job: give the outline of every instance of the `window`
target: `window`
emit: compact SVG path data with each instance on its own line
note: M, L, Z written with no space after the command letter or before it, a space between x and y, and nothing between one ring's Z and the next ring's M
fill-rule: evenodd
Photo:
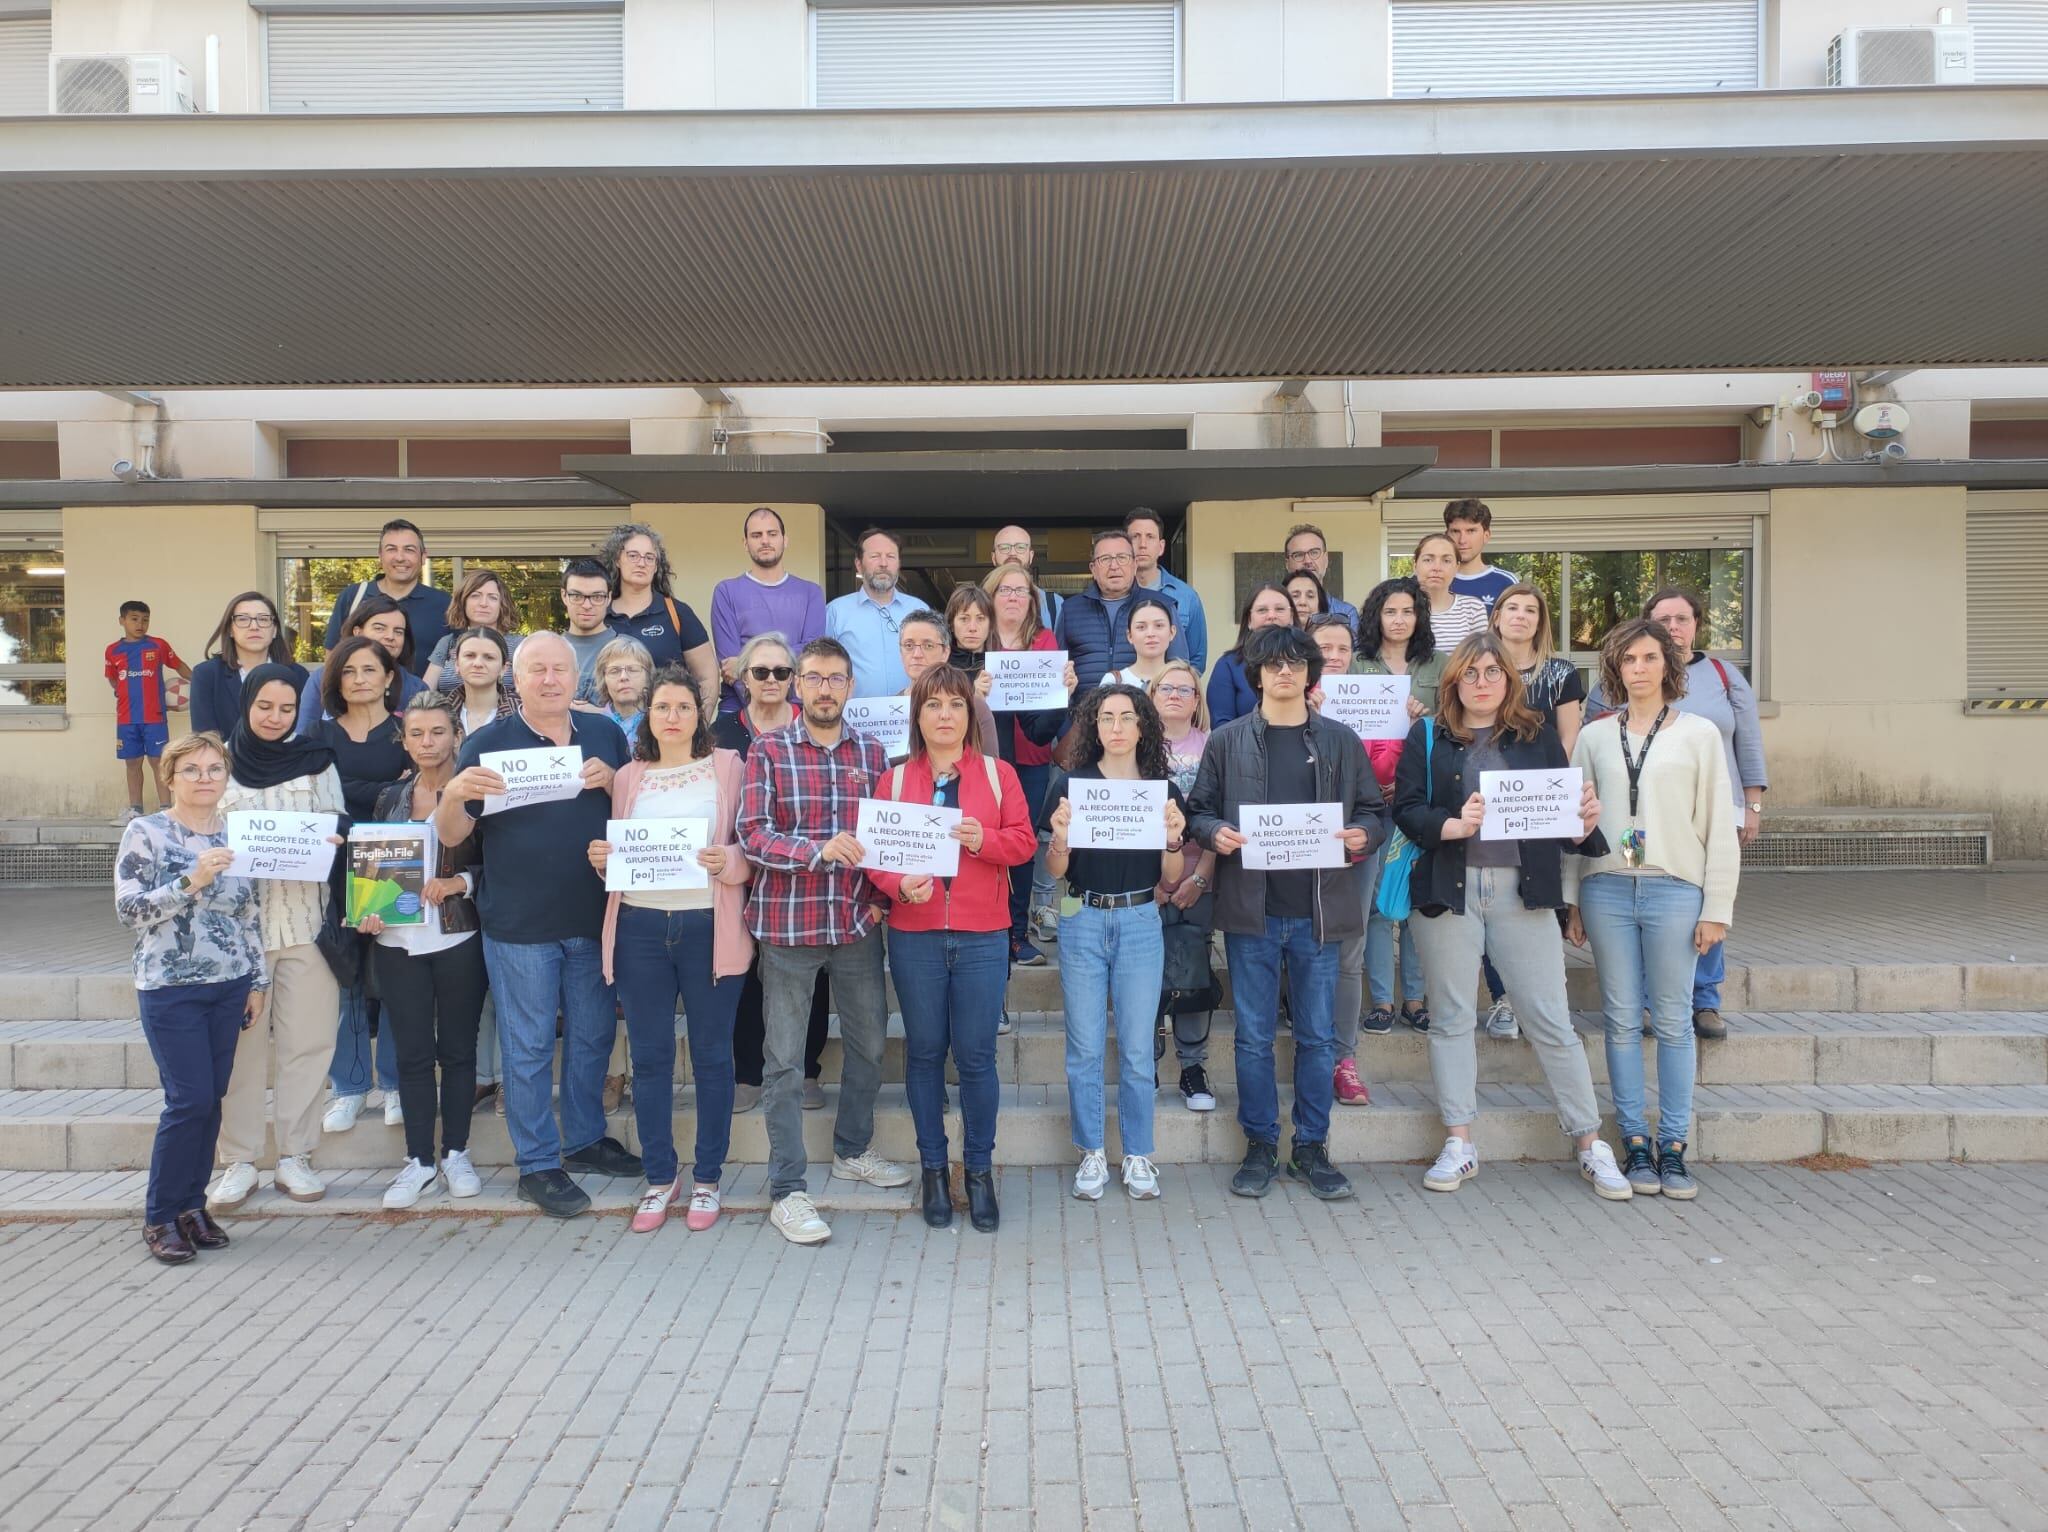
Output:
M1179 6L1162 0L1127 3L1087 0L1081 3L841 4L817 0L812 9L812 101L820 108L977 107L1159 103L1179 100Z
M1980 83L2020 83L2048 81L2048 4L2040 0L1972 0L1966 14L1975 34L1976 79Z
M275 11L266 20L267 97L270 111L297 113L376 113L574 111L623 108L623 8L481 9L470 7L375 9L366 6L358 13Z
M0 18L0 116L46 114L48 106L48 60L52 47L52 27L48 15L37 17Z
M1757 89L1762 85L1762 0L1395 0L1391 8L1392 79L1394 96L1506 96Z
M294 656L302 663L316 665L322 661L325 627L339 593L353 583L377 578L380 572L376 558L290 557L280 560L281 607L292 634ZM430 559L425 581L450 593L472 569L489 568L504 580L521 615L520 632L562 628L567 624L559 593L563 561L574 554L541 557L472 555Z
M2048 699L2048 507L1990 508L1972 504L1966 520L1967 681L1970 703L1995 712L2016 702Z
M0 709L39 709L61 711L67 699L63 665L66 658L63 554L54 544L32 549L0 549Z

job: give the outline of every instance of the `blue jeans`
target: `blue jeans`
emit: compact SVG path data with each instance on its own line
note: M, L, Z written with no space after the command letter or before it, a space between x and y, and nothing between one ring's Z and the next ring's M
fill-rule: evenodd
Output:
M1715 943L1704 953L1698 956L1692 988L1692 1005L1695 1010L1705 1009L1720 1010L1721 987L1725 980L1725 941Z
M1017 942L1026 939L1029 933L1029 914L1036 877L1037 860L1034 856L1034 861L1009 869L1010 889L1009 897L1010 941ZM1015 768L1024 794L1029 818L1035 829L1041 826L1043 801L1052 769L1049 763L1035 766L1019 766Z
M600 941L589 937L533 944L498 941L485 935L484 950L497 1006L506 1119L520 1175L561 1168L565 1143L572 1152L590 1146L606 1134L602 1100L604 1077L618 1028L613 994L602 978ZM559 1135L553 1109L555 1022L558 1011L562 1018L562 1069Z
M1062 921L1060 932L1060 983L1065 1010L1065 1063L1073 1144L1085 1152L1105 1149L1105 1056L1112 1005L1115 1013L1119 1075L1118 1116L1122 1155L1151 1157L1154 1152L1155 1065L1153 1044L1162 987L1165 949L1159 907L1150 901L1130 908L1110 910L1086 905Z
M149 1225L171 1225L180 1213L202 1209L221 1123L222 1105L230 1080L252 978L246 976L235 980L167 986L137 992L142 1029L161 1078L164 1102L152 1150L147 1181L145 1218Z
M1700 887L1662 874L1634 875L1607 873L1586 878L1579 889L1581 917L1596 964L1604 1014L1606 1055L1618 1129L1623 1138L1648 1136L1645 1075L1641 1046L1641 1015L1647 1004L1657 1042L1660 1145L1689 1141L1696 1068L1696 1048L1691 1017L1691 997L1697 958L1692 941L1704 900Z
M1425 984L1420 957L1409 924L1389 921L1375 910L1370 917L1367 942L1367 973L1371 1005L1375 1007L1397 1008L1409 1000L1422 1001L1425 996ZM1398 951L1398 985L1396 989L1396 960Z
M1235 1057L1239 1094L1239 1123L1248 1140L1277 1145L1279 1132L1274 1048L1282 959L1287 963L1295 1053L1294 1143L1325 1142L1333 1099L1334 1040L1332 1034L1332 1009L1338 969L1338 944L1317 942L1312 919L1266 917L1264 936L1224 934L1236 1005Z
M360 985L342 988L337 1042L330 1074L336 1096L366 1095L372 1087L372 1046L368 1022L369 1001ZM381 1017L374 1048L374 1084L387 1092L395 1092L400 1086L395 1031L387 1017Z
M734 1091L733 1048L734 1022L744 978L738 975L721 980L713 978L714 913L707 908L671 912L622 904L618 916L614 955L617 993L625 1015L632 1069L635 1121L649 1185L665 1186L677 1179L678 1163L673 1127L677 1000L680 995L687 1017L690 1064L697 1099L693 1179L703 1185L719 1185L729 1144Z
M905 1028L905 1086L923 1169L943 1169L949 1161L944 1118L945 1061L950 1048L960 1086L964 1167L972 1172L991 1169L1000 1094L995 1055L1009 965L1008 932L902 931L887 931L888 956Z

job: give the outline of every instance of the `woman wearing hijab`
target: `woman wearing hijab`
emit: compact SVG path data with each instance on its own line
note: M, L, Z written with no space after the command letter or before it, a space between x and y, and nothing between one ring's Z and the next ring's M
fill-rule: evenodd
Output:
M319 1142L327 1073L333 1054L340 985L316 941L327 920L335 883L255 878L261 944L271 976L270 1005L254 1025L241 1032L222 1112L217 1154L225 1169L207 1199L215 1213L240 1207L258 1186L256 1162L264 1147L266 1089L271 1090L277 1156L276 1187L294 1201L319 1201L327 1190L309 1163ZM332 749L321 735L295 737L300 697L296 667L269 663L251 668L244 681L240 712L229 747L231 777L220 804L222 814L238 811L346 815L343 792Z

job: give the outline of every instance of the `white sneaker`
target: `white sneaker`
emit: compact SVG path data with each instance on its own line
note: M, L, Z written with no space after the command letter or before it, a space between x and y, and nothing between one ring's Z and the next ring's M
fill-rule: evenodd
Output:
M396 1091L387 1091L384 1096L383 1105L383 1121L387 1127L402 1126L404 1121L401 1100Z
M908 1185L912 1179L912 1173L908 1168L879 1156L870 1148L849 1159L835 1155L832 1168L833 1174L842 1178L862 1181L880 1188L894 1188Z
M215 1212L230 1211L240 1207L256 1189L259 1179L256 1167L247 1161L228 1165L206 1199L208 1209Z
M467 1150L451 1150L441 1162L441 1173L448 1186L450 1195L456 1198L470 1198L480 1194L481 1183Z
M331 1100L324 1115L322 1124L323 1132L334 1133L349 1131L354 1127L365 1103L365 1096L358 1094L338 1095Z
M1505 996L1492 1004L1485 1023L1486 1032L1489 1037L1501 1040L1514 1040L1520 1037L1518 1021L1510 1000Z
M1611 1149L1604 1141L1597 1139L1589 1148L1578 1151L1578 1160L1582 1177L1592 1184L1597 1194L1606 1200L1631 1200L1634 1194L1631 1184L1621 1172Z
M326 1194L326 1185L311 1167L309 1154L299 1154L280 1157L274 1172L274 1181L278 1189L294 1201L309 1202L321 1200Z
M1073 1195L1077 1198L1087 1200L1100 1200L1108 1180L1108 1168L1105 1154L1098 1150L1084 1151L1083 1158L1076 1172L1073 1184Z
M1451 1136L1446 1141L1431 1169L1426 1173L1423 1182L1426 1189L1442 1192L1455 1192L1466 1181L1475 1177L1478 1172L1476 1150L1471 1141Z
M1146 1156L1126 1155L1122 1161L1122 1178L1129 1197L1135 1200L1155 1198L1160 1194L1156 1168Z
M437 1178L437 1173L434 1167L415 1159L408 1159L384 1194L383 1207L388 1210L406 1209L415 1206L424 1192L432 1188Z
M794 1191L775 1202L771 1210L770 1221L790 1242L801 1245L819 1244L830 1237L830 1228L819 1214L807 1191Z

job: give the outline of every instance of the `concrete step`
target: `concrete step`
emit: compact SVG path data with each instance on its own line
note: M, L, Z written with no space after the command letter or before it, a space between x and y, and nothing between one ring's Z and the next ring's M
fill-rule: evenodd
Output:
M1694 1149L1703 1160L1783 1161L1826 1152L1875 1160L2048 1159L2048 1086L1847 1085L1709 1086L1697 1091ZM146 1166L162 1098L154 1090L0 1091L0 1170L129 1171ZM1370 1108L1337 1108L1330 1138L1332 1157L1345 1162L1403 1162L1432 1157L1443 1137L1433 1098L1421 1084L1379 1085ZM1075 1160L1065 1090L1056 1086L1006 1086L1003 1092L994 1159L1004 1165L1066 1165ZM1540 1088L1523 1085L1483 1085L1476 1132L1484 1155L1498 1159L1563 1159L1569 1147ZM1221 1090L1216 1113L1188 1113L1170 1093L1159 1094L1155 1121L1156 1159L1168 1164L1235 1161L1244 1150L1231 1091ZM322 1170L394 1168L404 1159L403 1133L372 1113L348 1133L327 1136L313 1158ZM914 1129L900 1087L885 1086L878 1104L874 1147L893 1159L915 1163ZM761 1164L767 1159L766 1123L758 1110L731 1119L730 1164ZM470 1149L480 1167L512 1163L504 1120L486 1112L475 1120ZM807 1157L814 1162L829 1159L838 1088L828 1086L826 1110L804 1114ZM694 1102L684 1091L674 1116L676 1140L687 1152L695 1133ZM613 1115L611 1132L637 1147L631 1108ZM961 1142L957 1110L948 1115L949 1143L957 1159ZM1112 1097L1108 1148L1120 1154ZM1282 1091L1283 1126L1291 1092Z

